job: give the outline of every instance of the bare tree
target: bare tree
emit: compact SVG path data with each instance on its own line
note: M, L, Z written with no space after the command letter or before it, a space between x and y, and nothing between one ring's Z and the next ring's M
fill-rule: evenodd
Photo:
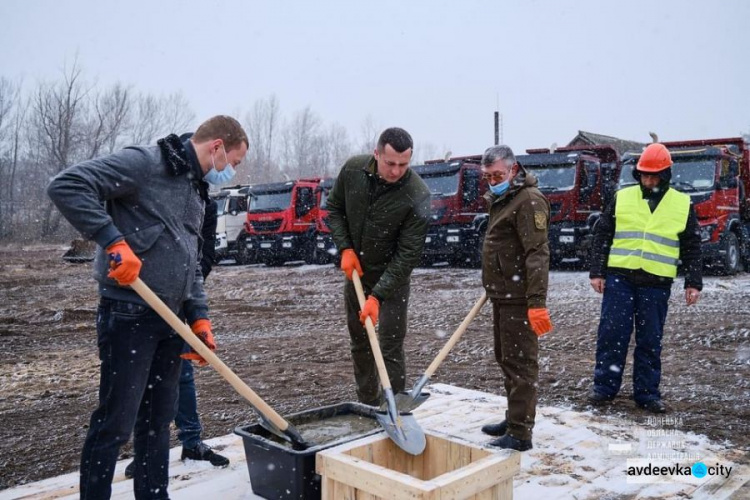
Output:
M32 139L40 154L39 173L44 173L47 179L81 159L81 152L86 141L85 126L86 99L90 90L82 80L82 71L76 61L69 71L64 71L63 80L55 84L40 84L32 97L30 121L32 128ZM59 212L53 209L52 203L44 196L36 192L34 198L44 207L41 219L41 236L46 237L55 233L59 227L61 216Z
M131 144L145 145L154 143L158 138L173 133L180 134L191 130L194 125L195 114L191 109L189 103L182 93L178 92L165 96L158 97L148 94L139 94L135 100L129 131L129 137Z
M17 201L16 192L19 191L16 181L16 173L22 160L21 155L22 142L25 138L24 135L27 129L26 118L29 106L29 100L19 100L18 105L15 110L10 127L9 150L7 177L8 181L6 187L7 191L8 211L2 215L7 217L8 232L12 234L15 230L16 226L16 209ZM5 236L1 231L0 236Z
M87 130L88 151L85 155L89 158L94 158L103 153L112 153L122 145L122 136L130 120L131 100L131 89L118 83L108 89L97 94L93 100L92 111L87 118L87 122L85 126Z
M315 144L321 121L309 106L295 114L293 118L286 126L283 134L282 161L285 173L293 178L300 178L315 175L315 160L313 160L313 154L316 149Z
M379 123L376 123L372 115L368 115L363 122L360 129L360 141L357 148L357 153L364 154L372 153L376 146L379 135L383 128Z
M18 112L20 86L5 78L0 78L0 237L5 236L12 224L12 218L8 216L7 212L12 213L13 195L14 184L13 180L15 167L13 159L14 155L13 136L15 116Z
M329 126L327 134L327 140L330 151L330 157L325 174L327 176L336 176L345 162L353 153L353 148L348 135L346 128L339 124L334 123Z
M238 171L238 178L242 180L248 179L254 182L270 182L281 178L276 159L277 140L280 133L280 107L277 97L273 95L267 98L256 101L245 119L245 127L250 144L246 160Z

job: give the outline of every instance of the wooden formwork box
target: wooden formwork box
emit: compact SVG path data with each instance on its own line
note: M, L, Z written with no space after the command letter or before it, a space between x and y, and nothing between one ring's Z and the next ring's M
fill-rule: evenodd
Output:
M412 456L400 449L383 433L318 452L316 459L316 470L322 479L322 500L344 500L407 499L444 500L448 499L509 500L513 498L513 477L520 469L520 452L494 452L475 446L432 434L426 433L426 449L420 456Z

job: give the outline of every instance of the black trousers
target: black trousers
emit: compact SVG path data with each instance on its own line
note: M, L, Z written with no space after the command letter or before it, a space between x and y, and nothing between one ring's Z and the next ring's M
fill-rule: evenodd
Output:
M410 289L408 284L397 290L387 299L380 304L379 319L376 327L385 364L394 393L403 392L405 385L405 358L403 345L407 327L407 314ZM379 406L381 402L381 389L376 366L365 327L361 323L359 319L360 309L353 283L347 280L345 287L345 305L350 336L350 344L359 401L372 406Z

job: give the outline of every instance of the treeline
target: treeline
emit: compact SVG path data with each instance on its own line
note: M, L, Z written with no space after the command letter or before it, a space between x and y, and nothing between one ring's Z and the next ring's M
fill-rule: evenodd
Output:
M63 71L57 80L26 85L22 82L0 77L0 241L67 241L76 234L46 197L45 190L50 178L65 168L79 162L116 151L127 145L155 144L157 139L171 133L181 133L194 130L199 121L184 94L155 95L139 91L131 85L119 83L102 87L87 77L78 63ZM277 97L271 96L237 104L246 110L234 116L244 124L250 140L249 151L233 182L246 184L280 181L287 179L335 175L345 159L352 154L372 151L382 126L370 117L363 120L360 130L353 133L337 123L327 123L308 106L285 117ZM438 151L430 144L422 147L421 159L433 158Z

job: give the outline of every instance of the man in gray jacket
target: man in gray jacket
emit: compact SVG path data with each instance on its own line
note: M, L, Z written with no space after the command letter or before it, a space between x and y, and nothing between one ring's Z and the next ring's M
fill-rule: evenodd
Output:
M215 349L200 266L200 236L207 194L203 180L214 183L227 178L244 157L248 147L248 140L238 121L226 116L216 116L203 123L192 138L183 142L175 134L162 139L154 147L128 147L117 153L78 164L65 170L53 179L48 188L48 195L70 223L86 237L95 240L100 246L94 265L101 298L97 316L98 349L101 361L99 405L92 415L81 458L80 494L82 499L110 498L114 470L120 448L134 431L135 470L134 489L136 498L168 498L169 426L174 417L183 341L128 285L140 277L173 311L190 324L193 331L211 349ZM187 359L199 358L196 353L183 354Z

